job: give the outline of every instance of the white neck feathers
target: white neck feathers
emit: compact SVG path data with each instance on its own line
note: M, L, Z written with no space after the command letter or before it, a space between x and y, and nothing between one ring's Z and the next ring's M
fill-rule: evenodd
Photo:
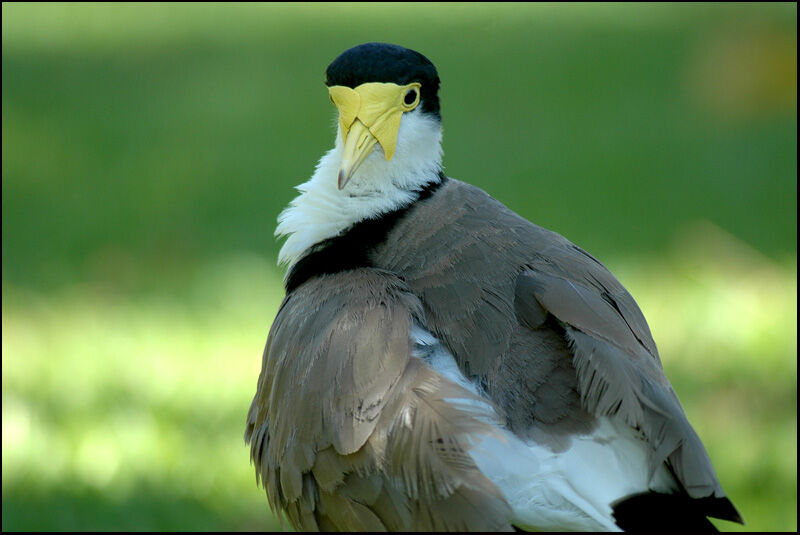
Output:
M336 146L321 158L311 179L296 187L300 193L279 216L275 236L288 236L279 254L279 263L291 266L302 257L308 248L321 241L335 236L355 223L392 211L413 201L418 191L427 184L438 181L442 155L441 142L442 134L441 121L416 110L404 115L400 125L395 153L391 161L387 162L379 143L358 169L342 191L338 189L337 182L343 147L341 132L337 131Z

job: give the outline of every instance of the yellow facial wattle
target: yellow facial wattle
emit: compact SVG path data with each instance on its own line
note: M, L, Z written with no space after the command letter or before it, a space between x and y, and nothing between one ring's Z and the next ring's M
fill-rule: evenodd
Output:
M339 122L345 146L338 179L338 188L342 189L358 167L372 151L376 143L380 143L388 162L394 155L402 113L416 109L420 101L420 83L413 83L401 86L395 83L364 83L354 89L343 86L333 86L328 89L332 101L339 111Z

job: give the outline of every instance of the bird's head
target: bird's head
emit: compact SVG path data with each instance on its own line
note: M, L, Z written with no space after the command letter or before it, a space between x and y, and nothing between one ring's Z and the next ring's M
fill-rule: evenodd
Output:
M408 206L420 197L425 189L442 182L441 118L438 94L439 78L435 66L421 54L400 46L381 43L367 43L345 50L326 69L326 82L330 97L338 112L338 129L335 147L323 156L310 180L296 187L301 192L278 217L277 235L287 237L279 256L279 262L292 265L313 246L337 235L361 221L373 219Z
M426 57L419 53L400 46L382 43L367 43L346 50L329 65L326 71L326 80L331 100L338 110L337 152L341 154L338 176L338 189L342 190L353 179L360 187L369 189L371 181L384 180L419 182L420 174L437 173L441 164L441 119L438 95L439 78L435 67Z

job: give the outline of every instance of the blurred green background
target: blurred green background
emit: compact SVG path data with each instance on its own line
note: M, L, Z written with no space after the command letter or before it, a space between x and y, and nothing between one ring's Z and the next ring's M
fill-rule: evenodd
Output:
M797 477L797 248L797 9L795 4L519 5L243 5L47 5L2 3L2 530L252 530L280 528L254 478L242 437L246 412L255 389L263 342L283 294L274 231L276 217L333 142L335 117L322 81L325 67L342 50L365 41L393 41L425 53L441 74L446 173L477 185L531 220L565 235L603 260L631 291L650 322L668 374L709 451L724 487L753 530L797 530ZM744 529L721 521L721 529Z

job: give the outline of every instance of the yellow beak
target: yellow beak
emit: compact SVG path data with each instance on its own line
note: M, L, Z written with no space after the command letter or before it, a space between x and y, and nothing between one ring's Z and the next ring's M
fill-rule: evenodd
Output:
M372 151L378 140L360 120L356 119L350 128L345 141L344 151L338 175L338 186L339 190L343 189L356 170Z
M339 110L339 123L344 143L343 155L338 175L338 188L342 190L358 168L374 149L376 143L380 143L387 161L391 160L395 151L401 117L403 113L414 109L419 103L421 86L418 82L402 86L391 83L365 83L353 89L345 86L334 86L329 88L330 97Z

